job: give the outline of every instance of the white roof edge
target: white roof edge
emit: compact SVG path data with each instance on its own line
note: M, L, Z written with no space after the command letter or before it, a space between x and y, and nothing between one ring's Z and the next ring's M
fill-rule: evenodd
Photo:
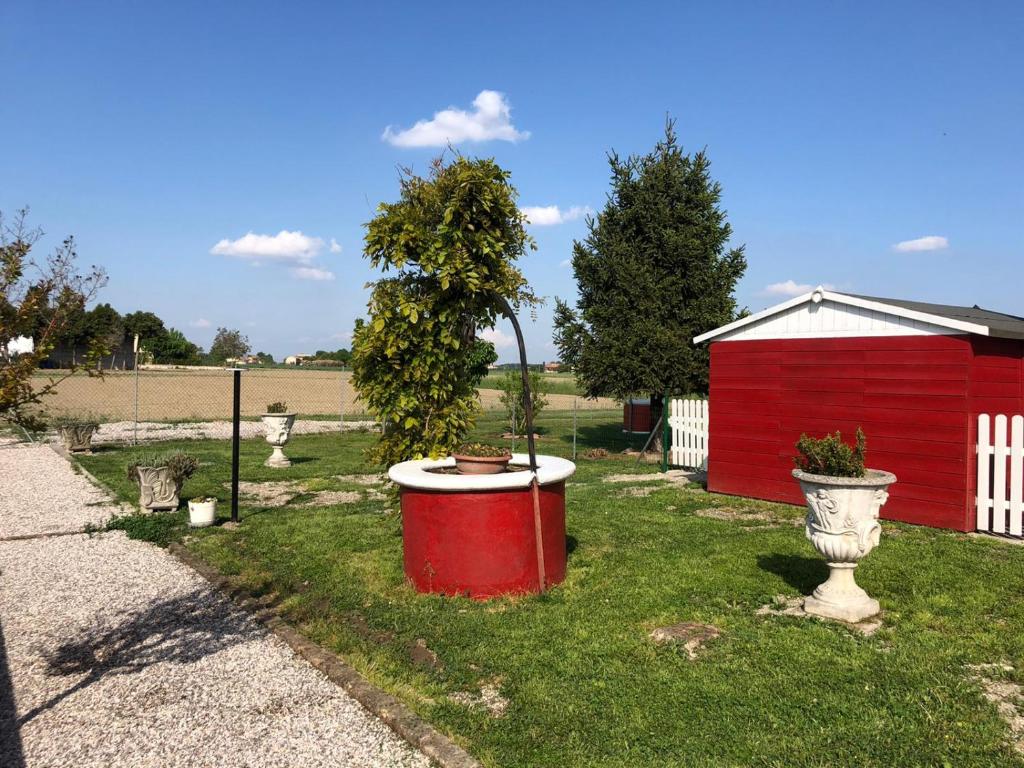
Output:
M693 338L693 344L699 344L761 320L812 300L818 295L818 301L827 300L842 304L849 305L928 323L936 326L984 336L991 335L989 327L982 325L909 309L901 306L866 299L828 290L819 285L814 290L722 326Z

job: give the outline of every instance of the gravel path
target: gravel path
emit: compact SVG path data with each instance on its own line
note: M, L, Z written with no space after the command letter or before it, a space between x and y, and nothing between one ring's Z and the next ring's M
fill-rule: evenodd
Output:
M253 768L276 766L386 766L427 768L429 761L193 572L162 550L114 532L91 536L81 534L0 542L0 767L9 768L116 766L233 766ZM12 512L19 509L17 529L28 532L32 519L40 530L56 520L87 520L101 508L84 506L94 501L97 493L49 448L37 447L0 450L0 520L9 531Z
M46 446L26 443L0 448L0 540L23 536L77 532L82 531L87 524L98 524L108 519L119 509L110 503L107 497L83 476L73 472L67 461Z

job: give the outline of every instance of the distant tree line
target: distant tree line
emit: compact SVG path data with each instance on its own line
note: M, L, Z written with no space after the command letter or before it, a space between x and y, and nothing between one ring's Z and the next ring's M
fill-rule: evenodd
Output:
M139 335L139 363L198 365L219 365L248 356L251 348L248 338L236 329L218 328L208 352L188 339L182 331L166 325L160 317L149 311L137 311L122 315L107 302L87 310L82 306L76 306L54 342L54 348L49 357L48 364L63 367L67 364L77 365L83 362L88 350L103 349L104 354L97 364L110 368L131 367L134 362L134 336ZM262 364L274 364L273 355L259 351L254 357Z

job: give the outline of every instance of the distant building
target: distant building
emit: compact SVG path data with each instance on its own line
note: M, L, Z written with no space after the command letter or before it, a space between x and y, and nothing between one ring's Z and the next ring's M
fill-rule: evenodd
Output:
M561 362L554 361L552 362L546 362L544 365L544 371L547 372L552 373L561 371L562 366Z
M294 355L290 355L284 358L284 364L289 365L301 365L303 361L314 356L310 354L296 354Z

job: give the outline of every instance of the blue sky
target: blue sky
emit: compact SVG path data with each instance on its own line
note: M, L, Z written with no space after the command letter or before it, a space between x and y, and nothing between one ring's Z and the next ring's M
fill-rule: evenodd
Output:
M737 292L740 303L756 310L786 298L786 291L822 283L861 293L983 306L1024 315L1024 45L1024 3L551 3L335 3L53 2L6 0L0 8L0 210L32 206L32 220L49 232L44 247L73 232L83 261L105 265L111 281L101 297L123 312L149 308L206 347L217 325L241 328L256 348L281 355L347 345L353 321L365 311L365 283L375 277L361 258L362 228L378 202L397 197L397 166L425 170L437 147L409 146L452 131L491 139L457 143L462 153L494 157L510 171L524 207L557 206L565 222L531 228L539 247L521 266L537 292L550 297L575 294L568 260L573 239L584 235L584 220L566 212L603 206L608 184L606 151L646 152L660 135L666 113L674 115L685 148L708 148L738 244L746 243L749 269ZM526 328L531 360L550 359L550 302ZM436 124L402 134L446 107L460 110L442 131ZM498 327L501 357L511 359L507 327ZM915 251L894 246L927 237Z

